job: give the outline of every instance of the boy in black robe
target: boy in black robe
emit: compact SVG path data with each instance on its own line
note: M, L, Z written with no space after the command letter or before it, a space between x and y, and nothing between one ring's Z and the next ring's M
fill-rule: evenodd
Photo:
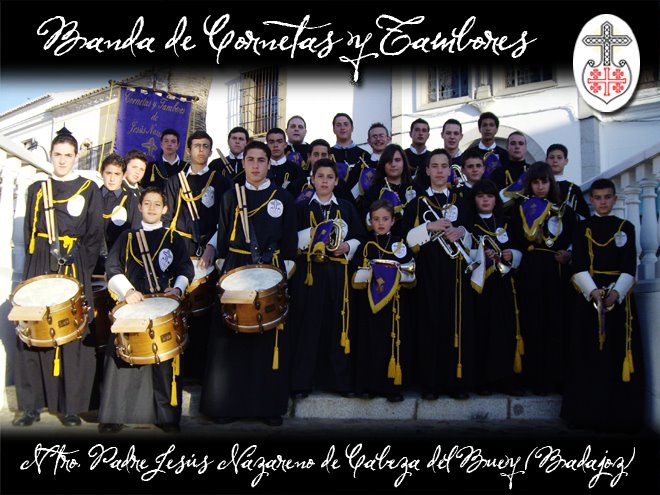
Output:
M285 132L279 128L273 128L268 131L266 138L266 142L271 151L270 167L268 177L278 186L286 190L293 195L295 192L294 184L304 176L304 172L298 163L289 160L285 153L286 149L286 139Z
M644 427L645 407L645 376L644 355L633 295L637 260L634 226L629 221L610 215L616 200L614 183L607 179L597 179L590 188L591 202L596 214L578 224L573 239L573 265L576 272L572 279L577 289L585 298L576 298L573 330L571 334L569 373L562 407L561 416L574 426L599 430L633 432Z
M286 326L259 333L234 332L224 323L220 307L214 304L200 407L200 411L222 424L241 418L261 418L267 425L280 426L288 405L289 331ZM235 191L229 191L223 196L218 232L218 265L223 273L251 264L271 264L281 269L292 270L296 251L296 225L294 201L290 194L272 183L267 177L270 155L267 145L254 141L245 147L243 165L246 179L245 190L250 242L248 242L239 217L238 200Z
M154 186L164 189L167 181L169 177L175 176L183 169L185 162L178 156L177 151L179 147L180 135L178 131L174 129L169 128L162 131L160 140L161 144L161 158L148 164L146 171L140 183L143 188Z
M565 203L572 208L574 212L578 215L578 220L590 217L590 211L580 187L564 178L564 170L568 163L568 150L563 144L553 144L548 147L546 155L546 161L551 167L556 181L559 188L559 200L561 204Z
M359 196L359 189L357 184L362 170L366 165L369 155L366 151L355 144L352 139L352 134L354 129L352 117L345 113L337 113L333 119L333 131L337 139L336 144L331 148L333 160L337 163L338 172L340 181L344 182L347 191L350 191L350 195L355 202Z
M83 284L86 299L92 307L93 298L91 278L103 241L102 199L99 189L92 180L82 178L72 170L78 154L78 143L71 134L59 134L51 143L51 157L53 165L52 190L57 241L49 245L41 180L28 187L24 234L27 247L23 279L27 279L46 274L60 273L76 278ZM17 350L14 374L19 408L23 413L12 422L13 426L29 426L40 419L40 410L46 406L51 413L64 413L62 423L66 426L77 426L81 424L80 413L89 409L95 370L95 346L88 329L82 337L57 348L30 347L17 338ZM89 309L89 322L93 321L93 308Z
M155 272L155 277L162 292L181 298L194 275L194 269L182 237L175 232L164 228L161 219L162 215L167 209L164 193L156 187L145 190L139 208L143 218L140 228L123 232L109 253L106 266L109 289L117 296L118 300L131 304L144 300L143 294L156 290L149 283L137 238L139 230L143 230ZM120 430L123 423L155 423L165 431L178 431L181 414L181 390L172 391L172 384L179 357L157 364L132 365L119 358L114 343L107 347L99 420L99 432L112 433Z
M244 170L242 164L244 153L244 149L250 140L249 132L244 128L239 126L231 129L228 135L228 141L229 151L225 159L217 158L210 162L209 167L216 170L219 170L222 176L232 180L234 182L241 184L245 182Z

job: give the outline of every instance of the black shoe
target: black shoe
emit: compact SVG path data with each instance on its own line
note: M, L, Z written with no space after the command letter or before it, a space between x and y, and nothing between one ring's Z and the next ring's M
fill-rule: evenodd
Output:
M387 401L393 403L402 402L404 399L403 395L398 393L394 393L396 394L391 394L387 396Z
M216 417L212 419L214 423L217 424L223 425L232 423L238 420L234 417Z
M79 426L81 425L81 419L79 415L75 414L68 414L62 419L62 423L63 425L68 427Z
M469 394L467 392L460 390L456 390L449 393L449 397L456 400L465 400L469 398Z
M31 426L35 422L40 422L40 415L39 411L35 410L26 410L20 417L16 418L12 421L12 426L18 426L22 427Z
M98 429L99 433L116 433L122 430L123 428L123 424L107 423L101 423L98 425Z
M269 426L273 426L273 427L277 426L281 426L283 422L281 416L274 416L272 417L268 417L262 418L263 423Z
M178 423L166 423L162 424L157 424L155 425L166 433L178 433L181 431Z
M429 392L427 392L422 394L422 399L428 401L437 400L439 396L440 395L435 393Z

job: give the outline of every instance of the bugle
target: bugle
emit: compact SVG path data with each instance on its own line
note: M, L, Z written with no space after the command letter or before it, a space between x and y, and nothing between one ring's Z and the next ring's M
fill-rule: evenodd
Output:
M502 251L495 239L489 235L485 235L481 237L481 240L484 244L484 250L487 243L494 252L495 250L495 259L496 257L495 266L496 269L502 277L509 273L512 268L511 263L507 261L503 258Z
M452 163L451 168L454 172L457 178L457 185L466 185L468 181L468 180L467 176L463 173L462 168L459 164L453 164Z

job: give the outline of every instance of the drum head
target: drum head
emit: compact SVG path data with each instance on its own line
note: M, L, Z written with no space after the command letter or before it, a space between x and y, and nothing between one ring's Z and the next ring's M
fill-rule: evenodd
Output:
M211 274L215 269L214 265L212 264L207 267L203 269L197 266L199 258L191 258L194 268L194 280L198 280L203 278Z
M126 304L117 308L113 313L114 319L155 319L171 313L175 311L179 305L178 301L174 299L166 297L151 297L137 303L131 304Z
M72 298L77 294L79 287L77 280L68 278L52 277L45 277L29 282L15 292L13 299L13 304L20 306L51 306L62 303Z
M234 272L228 272L224 277L220 284L222 289L226 291L252 291L250 290L262 291L274 287L282 281L283 277L281 272L275 268L265 266L255 267L248 266L239 268Z

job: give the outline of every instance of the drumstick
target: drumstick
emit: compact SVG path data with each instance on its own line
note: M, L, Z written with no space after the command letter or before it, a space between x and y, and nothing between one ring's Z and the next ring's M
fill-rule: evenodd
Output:
M249 221L249 217L247 204L246 197L245 186L241 186L240 190L241 192L241 199L243 207L246 227L245 234L246 232L246 242L250 244Z
M183 194L189 209L190 214L193 221L198 220L200 217L194 200L192 200L193 196L188 182L184 172L179 172L179 177L182 189Z
M46 181L47 185L48 199L48 209L50 218L52 242L54 243L58 241L56 237L56 223L53 197L52 182L51 178Z
M148 245L144 231L141 228L136 235L141 253L143 263L149 286L150 293L160 292L160 288L158 284L151 258L149 252ZM151 282L153 277L153 283Z
M146 235L142 229L142 234L146 255L147 255L147 259L150 269L154 283L155 288L157 292L161 291L158 281L153 263L152 257L150 256L149 247L146 239Z
M49 244L52 244L52 228L50 220L51 220L49 212L48 201L48 197L47 180L42 183L42 194L44 206L44 213Z
M239 212L240 217L244 232L246 241L249 243L250 242L249 237L249 227L248 220L245 214L245 208L243 202L243 196L241 193L241 189L240 185L236 182L235 187Z

